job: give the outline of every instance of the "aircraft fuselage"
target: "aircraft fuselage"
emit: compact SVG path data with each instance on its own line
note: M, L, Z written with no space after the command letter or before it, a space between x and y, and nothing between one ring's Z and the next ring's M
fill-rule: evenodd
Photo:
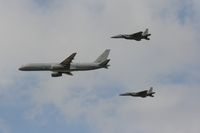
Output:
M109 55L110 49L106 49L94 62L86 63L76 63L72 62L72 61L77 53L73 53L60 63L33 63L25 65L19 68L19 70L24 71L50 71L54 72L50 75L53 77L59 77L63 75L61 74L67 74L72 76L73 74L70 72L75 71L85 71L98 69L103 68L108 68L109 66L108 62L109 64L110 59L107 59L108 55Z
M151 34L148 34L148 29L147 29L143 32L141 31L136 33L130 34L122 34L110 37L113 38L122 38L126 39L131 40L141 41L141 39L149 40L151 39L147 37L151 36Z
M28 64L23 66L19 68L19 70L24 71L47 71L62 72L79 71L93 70L95 69L104 68L101 66L97 63L72 63L70 64L70 68L68 68L60 64L54 63L30 63L32 64Z
M152 95L156 93L154 92L147 93L149 92L147 91L143 93L138 92L140 93L131 92L133 93L128 93L120 94L120 96L129 96L136 97L140 97L144 98L148 96L153 97L155 97Z

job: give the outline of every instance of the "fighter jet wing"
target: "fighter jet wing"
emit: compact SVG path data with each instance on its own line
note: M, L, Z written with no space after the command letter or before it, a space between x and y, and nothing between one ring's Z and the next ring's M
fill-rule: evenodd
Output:
M146 96L146 95L148 91L149 90L145 90L145 91L138 92L137 95L142 96Z
M62 65L68 67L66 66L70 66L70 64L74 58L76 54L77 53L74 53L70 55L70 56L60 63Z
M144 32L141 31L133 34L130 35L134 37L142 36L142 33Z

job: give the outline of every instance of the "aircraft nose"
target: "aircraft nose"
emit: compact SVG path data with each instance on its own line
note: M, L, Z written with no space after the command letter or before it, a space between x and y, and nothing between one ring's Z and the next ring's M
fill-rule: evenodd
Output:
M17 70L23 70L23 68L21 67Z
M23 66L22 66L18 69L21 71L23 71L25 67Z

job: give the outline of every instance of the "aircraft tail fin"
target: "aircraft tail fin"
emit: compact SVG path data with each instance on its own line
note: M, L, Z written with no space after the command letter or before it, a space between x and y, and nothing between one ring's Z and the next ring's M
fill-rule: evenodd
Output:
M150 87L149 91L148 89L148 93L152 93L153 91L153 87Z
M110 49L106 49L95 61L95 63L100 63L100 64L106 61L107 61L108 56L110 51ZM109 61L106 63L107 64Z
M148 28L146 28L144 32L143 31L142 36L144 36L148 35Z

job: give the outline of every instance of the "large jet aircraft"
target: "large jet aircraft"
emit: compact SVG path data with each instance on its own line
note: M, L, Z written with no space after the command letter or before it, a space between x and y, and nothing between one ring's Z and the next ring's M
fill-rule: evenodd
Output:
M122 34L110 37L113 38L122 38L132 40L141 41L141 39L143 39L150 40L150 38L147 38L152 35L148 33L148 29L147 29L143 32L141 31L133 34L127 35L129 34Z
M153 87L149 87L151 88L148 90L146 90L138 92L131 92L120 94L120 96L127 96L140 97L144 98L148 96L153 97L155 96L152 94L155 94L155 92L153 92Z
M107 49L93 62L89 63L73 63L72 61L74 58L76 54L76 53L71 54L70 56L60 63L33 63L25 65L19 68L19 70L24 71L50 71L54 72L50 75L53 77L57 77L62 76L62 74L74 75L70 72L75 71L84 71L97 69L104 68L108 68L108 62L111 60L106 58L108 57L110 51L111 50Z

